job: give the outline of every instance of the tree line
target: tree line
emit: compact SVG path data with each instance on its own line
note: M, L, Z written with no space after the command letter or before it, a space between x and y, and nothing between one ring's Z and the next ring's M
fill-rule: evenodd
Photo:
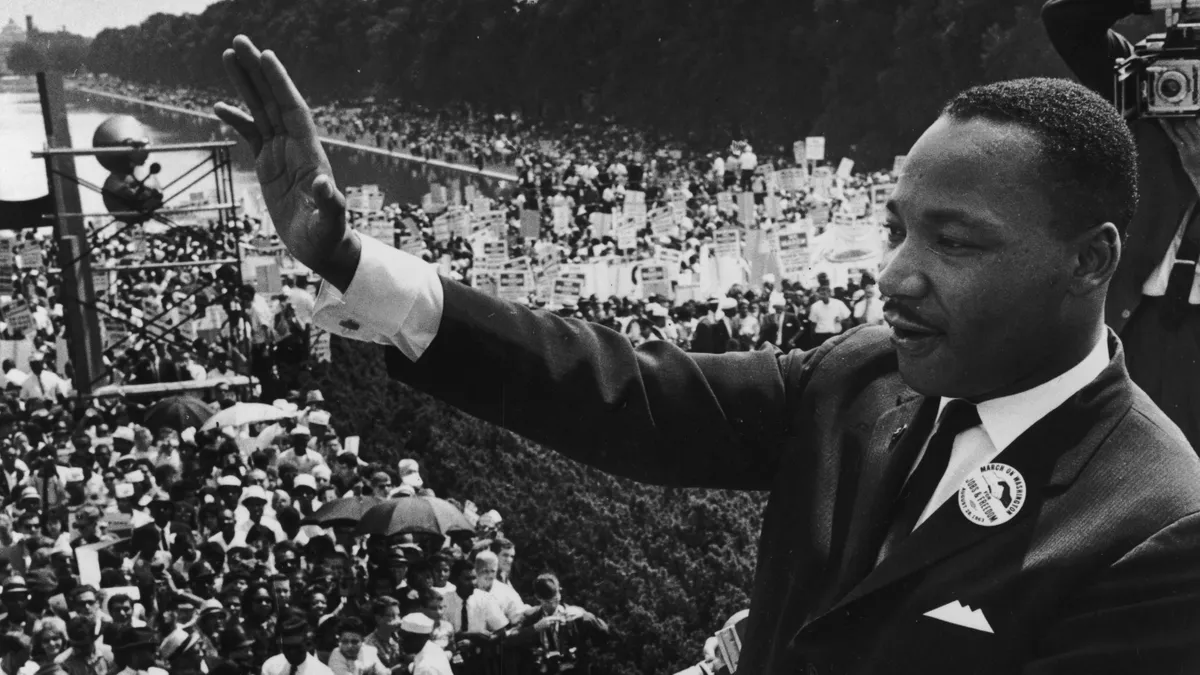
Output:
M895 154L904 154L947 98L969 85L1015 77L1069 75L1046 38L1039 16L1041 0L506 0L222 0L197 15L154 15L138 26L99 33L87 59L90 70L137 81L168 85L227 87L219 56L235 34L244 32L262 46L276 50L305 93L319 101L336 97L396 96L436 108L463 102L479 113L518 112L544 120L612 120L690 140L703 150L735 138L750 137L775 150L807 135L826 135L828 157L850 156L864 169L889 167ZM1143 21L1131 28L1145 33L1154 23Z

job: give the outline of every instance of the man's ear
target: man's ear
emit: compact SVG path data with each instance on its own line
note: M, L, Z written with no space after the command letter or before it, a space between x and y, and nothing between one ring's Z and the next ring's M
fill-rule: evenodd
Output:
M1115 273L1120 260L1122 247L1120 232L1112 222L1106 222L1088 229L1075 238L1074 272L1072 276L1071 290L1078 295L1085 295L1105 286Z

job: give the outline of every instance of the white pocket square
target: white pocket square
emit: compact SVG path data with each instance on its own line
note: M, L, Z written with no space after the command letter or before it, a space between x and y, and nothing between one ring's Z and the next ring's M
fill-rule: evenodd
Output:
M956 625L992 634L994 632L980 609L973 610L956 600L952 602L925 613L924 616L943 621Z

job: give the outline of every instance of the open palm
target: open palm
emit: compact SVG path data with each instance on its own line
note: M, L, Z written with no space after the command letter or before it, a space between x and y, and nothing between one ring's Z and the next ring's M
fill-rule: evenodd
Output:
M255 157L256 172L271 219L283 243L298 261L324 276L333 256L347 235L344 197L335 187L329 162L317 136L312 114L282 65L271 51L260 52L246 36L238 36L222 56L225 68L251 114L224 103L218 103L214 110L219 117L234 128L250 145Z

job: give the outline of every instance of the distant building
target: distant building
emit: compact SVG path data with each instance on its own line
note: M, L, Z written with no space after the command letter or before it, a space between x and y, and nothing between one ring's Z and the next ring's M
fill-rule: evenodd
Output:
M25 41L27 35L27 31L22 29L11 17L7 23L0 31L0 73L7 73L7 56L9 51L13 45ZM27 16L27 23L31 22L31 18Z

